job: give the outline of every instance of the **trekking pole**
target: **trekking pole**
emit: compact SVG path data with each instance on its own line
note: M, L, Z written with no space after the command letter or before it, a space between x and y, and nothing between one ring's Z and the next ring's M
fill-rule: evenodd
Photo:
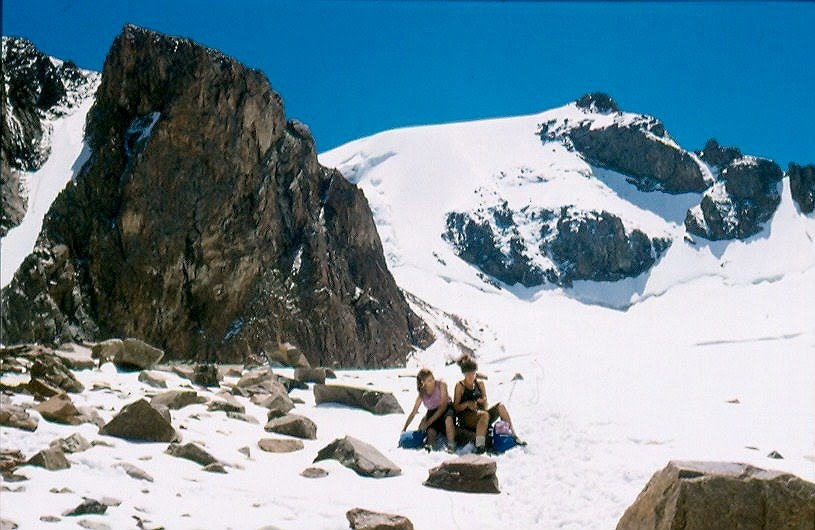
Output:
M512 379L512 387L510 391L509 395L507 399L507 405L510 402L516 385L518 381L523 379L523 377L520 373L516 373L514 377Z

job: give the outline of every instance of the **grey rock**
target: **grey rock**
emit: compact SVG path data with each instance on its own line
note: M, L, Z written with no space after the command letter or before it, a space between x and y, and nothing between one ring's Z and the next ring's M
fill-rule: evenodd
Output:
M159 372L148 370L144 370L138 375L138 380L154 388L167 388L167 382L166 377Z
M294 372L294 378L302 382L324 384L326 379L326 372L324 368L297 368Z
M62 516L75 516L91 514L102 514L106 513L108 506L94 499L86 498L81 504L70 510L63 512Z
M88 520L89 519L83 519L78 522L77 525L88 530L112 530L112 527L104 522Z
M314 462L330 459L338 460L342 465L354 470L358 475L377 478L396 476L401 474L401 469L386 457L373 446L351 436L335 439L332 443L320 450Z
M363 409L378 415L393 414L404 414L403 410L392 393L339 385L329 385L315 384L313 388L316 405L329 402L344 404L353 407Z
M16 428L32 432L37 429L39 420L35 417L31 416L26 409L21 406L15 404L8 398L4 394L0 398L0 425L8 427Z
M355 508L346 512L346 516L350 524L350 528L354 530L414 530L412 522L407 518L403 516L372 511L360 508Z
M256 417L243 413L228 411L226 414L228 418L229 418L254 424L259 424L260 422Z
M298 451L304 449L303 441L294 439L273 439L265 438L258 441L258 445L264 452L279 453L286 453Z
M744 464L721 462L686 462L672 461L663 469L655 473L635 501L624 513L617 525L617 530L648 530L676 528L687 530L704 530L714 528L795 530L815 527L815 484L786 473L765 470Z
M221 377L217 365L208 363L203 363L195 365L192 381L194 383L206 387L218 387L220 383Z
M135 338L125 338L124 340L116 339L110 339L95 345L92 349L92 355L102 360L111 360L118 368L128 370L143 370L151 368L165 356L163 351Z
M219 462L215 462L210 464L203 466L202 470L207 472L214 473L226 474L227 470L223 464Z
M86 451L92 447L89 441L83 437L80 433L75 433L67 437L52 441L49 446L60 449L64 453L71 454Z
M31 367L30 371L32 380L40 380L65 392L74 393L80 393L84 391L84 386L73 374L63 361L55 355L39 355L35 360Z
M269 410L268 415L270 419L274 417L280 417L290 412L295 406L292 400L284 389L273 389L272 393L266 394L257 394L251 397L251 401L255 404L265 408Z
M599 92L584 95L576 101L576 105L580 108L594 112L607 113L620 113L621 110L615 101L607 94Z
M195 443L188 443L183 445L177 444L171 444L164 453L170 454L169 455L190 460L199 464L202 466L206 466L214 463L218 463L218 460L212 455Z
M325 469L317 467L308 467L301 472L300 475L306 478L322 478L328 476L329 473Z
M288 435L306 439L316 439L317 426L313 421L306 417L295 414L288 414L281 417L272 419L265 425L264 429L269 432Z
M168 420L145 400L141 399L126 406L108 423L100 429L100 434L113 436L129 440L157 442L171 442L180 437Z
M487 493L496 494L501 492L496 474L497 467L495 461L484 456L469 454L444 462L439 466L432 468L427 479L424 483L425 486L453 491L472 493Z
M238 413L245 413L245 406L240 403L235 397L228 393L223 391L216 394L216 399L214 399L209 403L207 407L209 411L220 411Z
M721 147L716 140L711 138L706 143L703 150L695 152L704 162L715 168L721 169L739 158L743 156L740 150L736 147Z
M151 399L150 404L154 406L164 406L172 410L178 410L187 406L195 404L202 404L207 402L207 397L198 394L195 390L172 390L156 395Z
M127 463L123 462L121 463L117 463L112 467L121 467L125 471L128 476L137 480L143 480L148 482L152 482L154 481L153 477L143 470L134 465Z
M274 372L270 369L266 367L258 367L249 371L242 376L236 384L236 386L242 388L253 387L265 382L272 380L274 380Z
M75 406L68 395L64 393L60 393L39 404L35 407L44 419L58 423L73 425L77 425L84 422L79 411Z
M50 515L40 516L39 520L43 522L60 522L62 518Z
M70 468L71 464L60 449L51 447L51 448L44 449L37 453L25 463L32 466L41 467L50 471L56 471Z
M18 528L18 524L15 522L8 519L0 519L0 530L13 530Z
M54 354L61 359L66 366L73 370L82 370L95 368L96 364L89 351L83 348L79 352L77 347L71 350L63 349L72 345L64 345L54 351Z

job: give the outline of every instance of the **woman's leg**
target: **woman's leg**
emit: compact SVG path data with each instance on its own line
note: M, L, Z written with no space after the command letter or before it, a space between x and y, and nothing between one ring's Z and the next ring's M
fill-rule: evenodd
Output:
M445 428L448 445L448 448L455 449L456 445L455 436L455 427L452 415L446 415L445 420Z
M426 434L427 432L427 437L426 444L431 446L431 448L434 444L437 436L437 431L433 428L431 427L427 429Z
M478 422L476 428L476 437L485 437L489 423L489 415L487 411L480 410L477 412L478 418Z
M506 408L503 404L498 404L498 414L501 419L509 424L512 433L516 441L520 445L527 445L524 441L520 439L515 429L510 416Z

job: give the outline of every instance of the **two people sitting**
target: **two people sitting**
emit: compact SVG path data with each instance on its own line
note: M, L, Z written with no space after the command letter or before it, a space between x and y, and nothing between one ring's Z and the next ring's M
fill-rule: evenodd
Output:
M444 431L448 442L447 448L448 452L455 452L455 418L461 427L475 431L475 443L476 453L483 453L486 449L486 436L488 427L499 418L508 423L518 446L527 444L518 438L510 416L506 408L502 403L498 403L489 408L485 384L477 379L477 362L471 357L466 355L457 361L464 378L456 383L452 400L450 399L446 383L435 380L431 371L423 368L417 375L417 383L418 395L413 409L409 415L403 428L403 433L417 413L422 402L428 410L418 429L427 431L427 442L432 446L440 432Z

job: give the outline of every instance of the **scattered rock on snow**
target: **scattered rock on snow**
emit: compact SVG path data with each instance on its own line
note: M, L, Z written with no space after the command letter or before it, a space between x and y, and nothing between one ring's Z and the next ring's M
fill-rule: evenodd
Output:
M167 388L167 382L165 377L160 372L149 370L144 370L138 375L138 380L154 388Z
M307 439L316 439L317 426L313 421L306 417L295 414L288 414L279 418L271 419L264 428L267 432L274 432Z
M17 523L7 519L0 519L0 530L13 530L18 528L18 527Z
M32 432L36 430L38 425L38 419L30 415L27 410L20 406L15 404L8 398L4 394L0 398L0 425L10 427L12 427Z
M231 411L227 411L226 414L228 418L229 418L254 424L260 424L259 420L253 416L243 413L235 412Z
M335 439L332 443L320 450L314 462L330 459L334 459L363 476L378 478L400 475L402 470L373 446L351 436L347 436L343 438Z
M271 392L267 394L256 394L251 397L251 402L269 410L269 419L282 416L286 414L294 408L294 404L283 386L273 388Z
M134 465L127 463L123 462L121 463L117 463L112 467L121 467L125 471L127 475L135 479L151 482L155 481L148 473Z
M44 389L50 392L49 387L54 387L62 391L72 393L80 393L84 391L84 387L60 358L54 355L41 355L36 358L31 367L31 380L28 386L33 389L35 388ZM54 394L42 394L49 397ZM43 384L38 386L38 382Z
M100 434L113 436L129 440L160 442L172 442L180 437L167 419L144 399L140 399L126 406L112 420L100 429Z
M91 448L91 443L79 433L74 433L68 437L52 441L49 446L60 449L63 453L75 453L82 452Z
M84 413L76 408L68 395L64 393L60 393L46 400L35 407L44 419L52 422L70 425L78 425L84 423L95 423L96 417L93 413Z
M316 384L313 389L316 405L327 402L339 403L366 410L378 415L391 414L405 414L403 410L392 393L371 390L339 385L332 385Z
M425 486L453 491L472 493L500 493L496 470L497 466L495 460L479 455L470 454L446 461L439 466L432 468L427 479L424 483Z
M325 469L317 467L308 467L301 472L300 475L306 478L322 478L330 474Z
M111 361L119 368L125 370L142 370L151 368L163 358L165 352L138 339L132 338L121 339L110 339L94 345L92 349L92 356L100 359L100 363Z
M213 364L197 364L194 368L194 372L191 381L196 384L206 387L219 387L221 378L217 365Z
M403 516L377 512L375 512L360 508L355 508L346 512L346 516L350 524L350 528L354 530L413 530L413 525L410 520Z
M778 452L774 450L767 455L768 458L777 459L783 459L784 457Z
M294 372L294 379L298 380L305 383L311 383L324 384L326 379L326 372L324 368L306 368L297 368Z
M304 449L304 445L301 440L291 439L275 439L265 438L258 441L258 446L264 451L274 453L287 453Z
M207 407L209 411L221 411L228 412L245 413L245 407L232 395L224 391L216 393L216 399L210 402Z
M151 406L162 405L173 410L178 410L189 405L196 404L201 404L206 402L207 398L199 395L195 390L171 390L157 395L152 398L150 402Z
M164 453L173 456L190 460L204 466L219 462L216 458L195 443L191 442L183 445L177 444L171 444Z
M663 469L655 473L632 505L627 509L617 525L618 530L642 530L658 528L677 528L681 526L684 530L700 530L712 528L755 528L794 529L811 527L815 521L815 485L790 474L760 469L746 464L719 462L684 462L672 461Z
M226 474L227 472L223 464L219 462L215 462L202 467L203 471L214 473Z
M67 459L61 449L51 447L40 451L29 459L25 464L40 467L41 467L50 471L54 471L71 468L71 464Z
M86 519L82 519L84 520L80 520L78 524L79 526L88 530L112 530L108 524L101 522L97 521L93 521Z
M45 522L60 522L61 518L55 516L49 515L44 515L39 518L40 521Z

